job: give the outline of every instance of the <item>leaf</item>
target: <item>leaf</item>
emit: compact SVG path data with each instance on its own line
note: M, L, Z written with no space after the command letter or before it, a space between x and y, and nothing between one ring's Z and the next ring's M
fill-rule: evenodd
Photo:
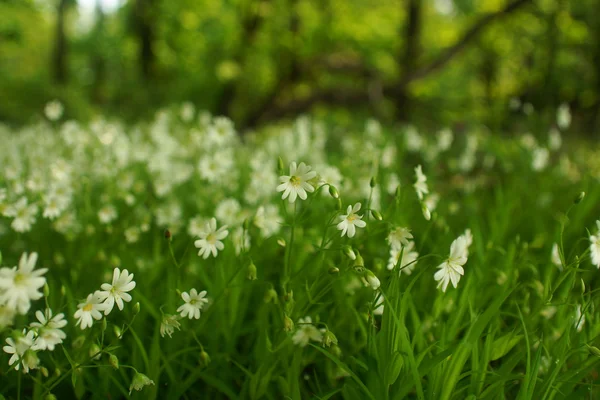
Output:
M491 354L490 360L493 361L498 359L506 355L523 337L523 335L517 335L512 332L502 336L494 341Z
M386 370L384 379L386 386L390 386L395 383L401 371L404 364L404 360L401 354L397 350L392 356Z

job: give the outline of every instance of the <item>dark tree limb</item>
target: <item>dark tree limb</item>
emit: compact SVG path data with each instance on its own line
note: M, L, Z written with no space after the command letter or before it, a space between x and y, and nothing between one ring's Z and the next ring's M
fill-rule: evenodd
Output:
M325 88L306 97L289 101L283 101L276 97L265 103L265 107L244 125L251 127L263 122L281 118L306 111L316 104L337 104L350 106L354 105L367 104L372 97L366 87L357 89ZM532 0L515 0L501 10L484 16L477 22L452 46L443 51L442 54L428 64L402 77L399 82L380 87L381 96L395 98L404 93L406 85L414 81L422 79L440 70L448 63L457 56L492 23L515 12L523 6L534 1ZM279 92L283 92L285 88L280 88Z
M439 57L420 69L413 73L403 77L401 83L404 85L416 80L421 79L439 70L459 54L493 22L509 15L528 3L532 3L534 0L515 0L503 9L496 12L484 16L467 31L457 43L444 51Z
M53 55L53 69L52 67L55 82L59 84L66 84L68 80L67 65L67 42L65 30L65 16L69 0L60 0L57 10L57 19L55 43Z

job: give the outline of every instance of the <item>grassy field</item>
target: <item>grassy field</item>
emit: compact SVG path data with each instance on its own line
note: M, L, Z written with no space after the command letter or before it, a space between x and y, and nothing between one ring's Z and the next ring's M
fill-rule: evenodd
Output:
M372 120L349 127L300 117L292 124L271 127L255 134L237 135L232 122L188 109L162 112L152 121L132 127L101 119L87 126L50 120L15 131L0 127L0 252L0 325L4 347L0 357L0 391L5 399L110 399L123 398L156 399L585 399L599 396L600 326L598 322L599 210L600 147L576 142L551 124L534 132L490 132L477 124L458 131L421 132L413 127L385 127ZM60 108L52 104L46 113L53 119L60 117Z

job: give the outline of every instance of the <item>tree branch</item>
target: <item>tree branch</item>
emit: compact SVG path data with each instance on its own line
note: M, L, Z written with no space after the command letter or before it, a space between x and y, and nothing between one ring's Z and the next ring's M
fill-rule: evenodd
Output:
M506 16L512 13L528 3L532 3L532 0L515 0L503 9L493 13L484 16L467 31L459 41L452 46L448 48L436 59L427 65L404 77L401 81L401 87L415 80L421 79L434 72L440 69L444 66L465 49L469 43L475 39L479 34L493 22Z

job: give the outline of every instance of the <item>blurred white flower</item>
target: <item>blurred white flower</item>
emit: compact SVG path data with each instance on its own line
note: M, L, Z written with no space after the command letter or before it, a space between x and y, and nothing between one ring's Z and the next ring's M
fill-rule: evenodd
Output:
M9 360L9 365L12 365L16 363L15 370L19 370L22 364L24 373L28 373L32 369L36 369L39 364L39 359L32 348L34 341L35 332L31 330L28 332L24 329L22 334L18 334L14 339L10 337L6 339L7 346L4 346L3 349L6 353L11 354L11 358Z
M281 183L277 188L277 192L283 192L282 199L286 199L287 197L290 203L294 203L297 197L305 201L307 197L307 192L314 192L314 188L308 181L312 179L316 176L316 171L311 171L311 167L306 165L302 162L297 166L295 161L290 164L290 176L281 176L279 179Z
M103 301L98 294L98 291L88 295L86 301L82 303L78 304L78 309L73 316L78 319L75 325L79 325L82 330L92 326L94 319L98 320L102 319L102 314L101 312L105 310L106 306Z
M548 146L551 150L555 151L559 149L562 145L562 138L560 132L560 131L553 127L549 132L548 141Z
M439 282L437 288L441 287L443 292L445 292L449 283L452 282L452 285L456 288L459 281L464 273L463 265L467 262L468 250L467 240L465 236L460 236L451 243L450 254L448 259L438 266L439 271L435 272L434 279Z
M32 348L34 350L46 350L53 351L56 345L62 343L66 336L66 335L61 329L67 325L67 322L64 318L64 314L60 313L54 316L51 309L46 308L43 313L38 310L35 314L39 322L35 322L31 323L31 327L36 331L36 338Z
M284 221L280 218L278 207L272 204L267 204L267 205L259 207L254 217L254 223L259 229L261 233L264 238L270 237L276 234L280 231L281 225Z
M437 149L442 152L447 150L451 147L454 137L452 131L448 128L442 130L437 133Z
M15 218L11 224L12 229L16 232L26 232L31 230L31 226L35 223L38 210L37 204L28 204L27 198L23 197L15 203L7 207L4 212L5 216Z
M104 312L107 316L112 310L116 302L119 310L123 310L124 302L129 302L133 299L128 292L132 290L136 287L136 282L133 280L134 274L130 274L126 268L122 272L118 267L113 270L112 284L105 283L101 285L101 290L95 293L103 303L105 307Z
M556 115L557 123L558 127L562 130L564 130L568 129L571 123L571 114L569 105L565 103L564 103L559 106L559 107L557 111L557 117Z
M115 220L117 217L117 212L114 206L113 206L109 204L104 206L98 211L98 217L101 223L104 224L108 224Z
M410 275L414 269L416 265L416 261L419 256L418 252L414 251L415 243L411 241L404 247L392 247L390 250L390 257L388 261L387 268L389 270L393 270L398 264L399 266L398 271L400 275L403 273Z
M337 229L342 231L341 236L347 235L350 238L355 237L356 227L360 228L364 228L366 226L366 222L362 220L363 216L357 214L361 208L361 203L357 203L353 206L347 206L347 215L342 215L339 217L342 221L337 224Z
M410 230L406 227L397 227L389 233L386 239L390 245L392 249L398 249L404 246L408 246L410 241L414 238Z
M212 254L216 258L218 251L224 250L224 245L221 241L226 238L229 232L227 229L227 224L217 229L217 222L215 218L211 218L209 222L205 224L204 230L199 235L200 238L194 242L194 246L199 249L198 256L202 256L205 260Z
M546 168L548 164L549 158L549 151L545 148L537 148L533 150L532 157L532 169L536 171L540 171Z
M301 347L305 347L311 340L317 342L321 342L323 337L322 332L313 325L311 317L307 316L307 317L299 319L296 325L297 329L292 338L292 342L296 345L298 345Z
M30 308L31 300L39 300L43 295L40 290L47 281L42 275L48 272L46 268L34 270L38 256L35 252L30 255L23 253L20 259L18 269L16 266L12 268L5 267L0 269L0 303L16 311L20 314L26 314Z
M47 103L44 109L44 112L47 118L52 121L56 121L56 120L60 119L63 114L64 110L64 106L61 102L57 100L53 100L53 101Z
M551 256L552 263L558 267L562 272L563 268L562 262L560 256L558 243L554 243L552 247Z
M423 174L421 164L414 168L416 179L414 186L416 192L419 200L423 200L424 195L429 193L427 182L427 177Z
M598 228L596 235L590 235L589 239L590 241L590 249L591 261L596 267L600 269L600 220L596 221Z
M242 210L239 201L233 198L229 198L219 202L215 210L215 215L217 219L225 224L229 225L233 225L237 223L241 223L240 218L241 212Z
M192 288L189 293L185 292L182 293L181 296L185 303L178 308L177 311L181 316L183 318L187 317L190 319L200 319L200 312L204 306L208 303L208 299L206 297L207 292L205 290L198 293L195 288Z

